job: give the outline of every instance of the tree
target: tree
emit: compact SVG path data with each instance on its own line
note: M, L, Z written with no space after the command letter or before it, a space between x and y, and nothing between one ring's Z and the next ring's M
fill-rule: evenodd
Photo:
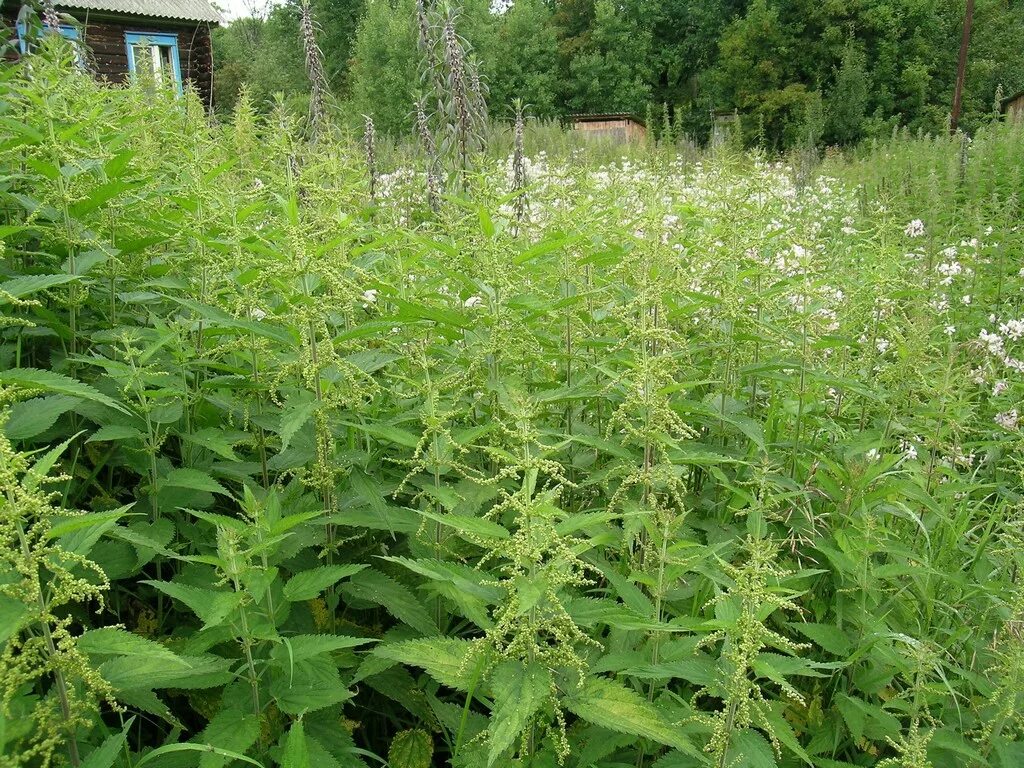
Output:
M862 137L867 110L869 93L869 81L864 54L850 41L845 48L835 84L830 92L828 102L828 120L829 136L832 142L843 144L853 144Z
M640 9L627 3L616 4L610 0L597 0L594 7L594 24L580 52L570 64L566 104L575 112L641 112L651 98L649 56L651 44L651 30L639 13L632 12Z
M304 69L301 42L299 34L299 13L297 4L291 3L273 7L266 19L242 18L214 32L214 58L217 65L214 80L216 105L219 110L231 110L243 83L247 85L250 96L259 108L267 108L275 93L282 93L300 109L308 91L308 81Z
M520 97L528 104L530 113L537 117L553 117L557 115L559 81L558 40L552 12L544 0L517 0L511 8L496 19L490 54L484 61L484 71L489 83L491 114L508 118L513 114L512 101Z
M392 135L405 134L411 131L414 96L418 86L415 17L414 0L369 0L364 14L359 23L353 47L349 80L352 94L346 110L356 118L363 114L372 116L378 131Z

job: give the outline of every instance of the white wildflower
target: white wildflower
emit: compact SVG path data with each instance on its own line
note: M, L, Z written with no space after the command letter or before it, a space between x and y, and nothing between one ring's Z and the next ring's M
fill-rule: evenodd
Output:
M1020 340L1024 335L1024 320L1011 320L1006 323L1000 324L999 328L1000 332L1008 336L1015 341Z
M914 219L906 225L904 232L907 237L919 237L925 235L925 227L923 221L919 219Z
M1004 351L1004 339L998 334L989 332L985 329L982 329L979 334L979 338L985 345L990 354L996 356L1002 356Z
M1008 430L1015 430L1017 427L1019 419L1019 415L1017 409L1012 409L1009 411L999 413L993 418L996 424Z
M475 295L470 297L464 301L463 306L470 309L479 307L483 305L483 298L479 296Z

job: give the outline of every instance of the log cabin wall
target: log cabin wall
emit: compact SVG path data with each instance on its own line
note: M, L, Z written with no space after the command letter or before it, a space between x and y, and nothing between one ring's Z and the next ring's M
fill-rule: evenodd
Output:
M1010 120L1019 121L1024 121L1024 92L1010 99L1005 106L1005 110Z
M177 37L182 79L196 89L207 109L212 108L212 45L210 24L203 22L189 22L149 18L137 18L104 14L94 11L57 7L60 12L76 19L81 26L81 40L91 49L99 76L106 81L117 84L125 82L129 75L128 55L125 37L127 32L173 34ZM19 7L5 4L2 12L4 24L14 33Z
M607 119L594 119L578 117L574 121L574 129L588 136L610 139L621 142L642 142L646 136L646 127L634 119L626 117L614 117Z

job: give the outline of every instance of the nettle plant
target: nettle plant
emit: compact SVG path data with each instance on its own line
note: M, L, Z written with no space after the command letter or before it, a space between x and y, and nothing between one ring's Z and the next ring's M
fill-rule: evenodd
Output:
M353 141L318 113L312 122L278 102L263 115L243 96L230 120L211 122L191 92L181 98L146 85L100 86L73 68L74 53L55 35L0 75L0 374L6 414L0 438L0 689L0 753L4 765L325 765L721 768L1015 766L1021 763L1020 595L1021 359L1019 184L1024 145L1021 124L997 123L978 131L964 166L959 139L894 136L855 160L827 156L815 177L763 156L721 150L700 160L628 148L603 166L589 150L528 155L532 124L517 120L511 160L486 155L482 94L453 10L425 5L420 11L425 76L412 151Z

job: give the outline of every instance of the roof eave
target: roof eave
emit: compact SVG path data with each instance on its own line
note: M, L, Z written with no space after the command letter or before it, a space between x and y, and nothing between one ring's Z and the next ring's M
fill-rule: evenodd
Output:
M220 27L224 22L223 16L217 19L133 13L128 11L119 11L107 9L97 9L65 4L59 2L55 4L58 10L84 21L84 16L102 20L109 20L171 24L184 24L193 25L206 24Z

